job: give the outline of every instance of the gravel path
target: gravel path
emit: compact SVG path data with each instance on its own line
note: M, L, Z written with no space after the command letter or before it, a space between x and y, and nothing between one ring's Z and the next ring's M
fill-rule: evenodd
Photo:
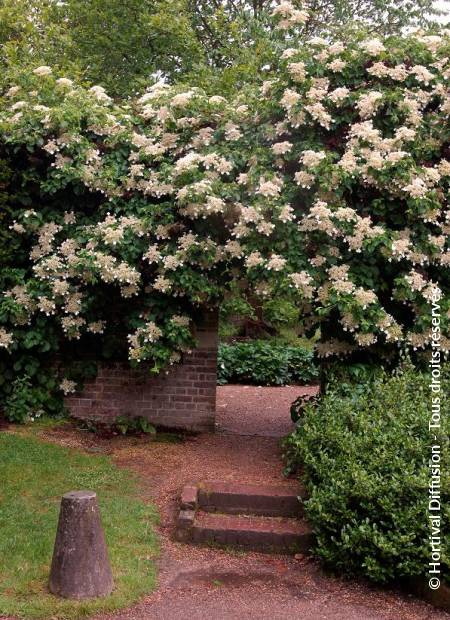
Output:
M185 439L184 443L157 443L145 438L123 438L101 440L90 434L63 428L45 431L46 439L96 452L108 452L119 466L125 466L140 474L143 496L155 502L161 514L160 536L162 549L158 590L130 609L115 613L96 616L96 620L269 620L443 620L450 616L402 593L375 588L364 583L348 582L325 574L316 563L307 558L226 551L177 543L172 540L173 524L180 491L183 485L191 481L213 480L284 484L278 438L290 431L289 405L296 396L315 388L266 388L235 386L218 387L218 432Z
M291 403L300 395L317 393L317 387L294 386L280 387L227 386L218 387L217 404L217 412L216 419L219 432L224 432L243 435L254 435L270 437L283 437L293 430L293 425L291 421L289 412Z

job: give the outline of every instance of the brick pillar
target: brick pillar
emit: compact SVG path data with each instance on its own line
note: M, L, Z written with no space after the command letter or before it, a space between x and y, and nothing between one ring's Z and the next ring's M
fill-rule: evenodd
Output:
M215 424L218 329L217 311L205 314L195 330L199 346L191 353L184 355L181 363L156 376L149 375L148 369L131 370L125 363L99 364L98 376L93 380L85 383L83 391L65 398L66 404L73 417L103 421L112 421L119 416L126 415L134 417L143 416L156 425L161 427L197 431L214 431Z

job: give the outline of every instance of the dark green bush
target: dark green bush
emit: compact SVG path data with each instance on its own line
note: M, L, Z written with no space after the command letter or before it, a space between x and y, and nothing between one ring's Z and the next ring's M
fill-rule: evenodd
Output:
M353 363L349 360L340 360L329 364L324 364L322 368L324 373L325 384L328 391L338 392L342 396L349 396L358 392L364 392L368 383L370 383L376 379L384 376L384 370L379 363Z
M16 423L24 423L29 421L33 421L45 414L56 416L64 414L64 408L60 399L54 396L52 392L56 386L56 381L53 373L47 370L40 373L36 381L32 383L29 375L25 373L22 377L17 377L8 387L8 395L5 401L2 412L9 421Z
M286 299L275 298L265 302L263 308L263 313L264 319L274 326L280 326L284 325L293 326L299 323L299 308Z
M318 371L314 361L312 352L304 348L272 343L268 341L252 341L230 344L223 344L219 345L218 364L218 383L222 385L228 383L236 383L266 385L283 385L295 383L311 383L317 379Z
M316 554L330 567L342 574L365 576L379 583L426 574L430 560L429 537L431 532L428 514L429 461L432 443L441 445L442 495L442 542L449 538L450 504L450 454L449 450L450 406L445 398L450 392L450 366L444 368L441 388L441 430L430 433L428 425L431 412L430 376L410 367L395 376L375 378L363 391L357 390L353 396L331 391L315 406L306 406L296 431L284 441L288 470L303 468L302 476L308 492L308 498L305 503L306 514L317 536ZM448 573L449 559L445 552L442 556L443 574Z

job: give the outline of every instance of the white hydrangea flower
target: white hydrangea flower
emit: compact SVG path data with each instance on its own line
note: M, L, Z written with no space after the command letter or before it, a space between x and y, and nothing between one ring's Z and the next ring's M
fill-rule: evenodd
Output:
M275 143L272 147L272 151L277 155L283 155L291 151L293 147L292 143L288 141L284 141L284 142Z
M39 66L33 70L33 73L38 76L46 76L52 74L52 70L51 67L47 66Z
M420 198L425 196L428 190L427 186L423 179L419 177L415 177L410 183L402 188L405 193L409 194L413 198Z
M76 391L76 382L70 380L66 378L64 378L61 382L59 386L65 395L67 395Z
M373 56L377 56L386 49L384 45L380 40L376 38L368 39L362 41L359 45L359 47L370 55Z
M70 87L73 85L73 81L71 79L63 77L56 79L56 83L60 86L66 87Z
M326 158L326 152L322 151L305 150L302 154L301 160L300 160L303 165L308 168L312 168L318 165L322 160Z
M7 332L4 328L0 328L0 348L8 349L13 343L14 341L14 337L12 333Z

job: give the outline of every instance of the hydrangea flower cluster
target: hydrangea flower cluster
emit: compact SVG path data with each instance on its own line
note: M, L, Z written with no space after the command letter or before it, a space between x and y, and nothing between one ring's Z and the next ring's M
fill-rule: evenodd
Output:
M55 77L50 67L40 67L4 92L0 104L1 157L11 166L9 234L13 257L2 266L3 296L0 303L0 346L4 356L19 354L33 329L55 343L72 342L126 353L131 363L151 361L156 372L175 362L195 343L192 329L201 308L217 306L235 285L261 298L284 297L299 306L305 332L322 331L317 354L326 357L369 350L388 358L405 342L418 351L428 348L431 338L431 299L440 297L442 348L449 351L450 296L449 199L450 168L449 117L450 32L431 35L419 32L400 38L357 40L332 44L318 37L300 45L297 35L308 14L283 1L274 9L273 23L287 32L285 49L258 89L242 93L233 102L193 87L187 90L157 82L139 99L116 104L99 85L86 90L66 78Z

